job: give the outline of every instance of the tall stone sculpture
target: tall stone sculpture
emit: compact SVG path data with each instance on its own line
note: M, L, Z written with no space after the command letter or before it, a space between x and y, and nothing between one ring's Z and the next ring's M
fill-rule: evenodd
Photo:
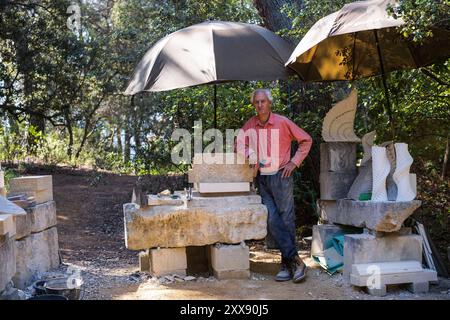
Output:
M357 105L357 91L354 89L347 98L339 102L329 110L324 119L322 129L322 136L325 142L359 142L361 141L354 132L354 122Z
M408 145L405 143L395 143L396 161L396 169L393 174L393 178L397 186L397 196L396 201L410 201L414 199L416 195L412 186L409 172L413 159L410 154L408 150Z
M377 146L372 146L372 176L373 180L372 189L372 201L388 201L386 183L386 179L390 171L390 163L387 156L386 148Z

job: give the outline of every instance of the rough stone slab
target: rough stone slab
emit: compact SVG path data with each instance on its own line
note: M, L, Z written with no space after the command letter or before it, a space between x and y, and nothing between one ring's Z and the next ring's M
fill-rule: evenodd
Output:
M217 153L212 156L206 154L194 154L192 169L188 171L188 175L189 183L210 182L252 182L254 177L254 171L245 161L245 160L233 153Z
M142 251L144 252L140 252L138 256L139 258L139 267L140 271L150 271L150 263L149 252L147 251Z
M213 272L214 276L215 277L220 280L233 279L246 279L250 278L250 271L248 270L240 270L222 271L218 271L214 270Z
M354 181L356 177L356 171L354 172L321 172L319 177L320 183L320 195L321 199L326 200L335 200L342 199L346 198L350 188Z
M58 236L56 227L51 228L41 232L32 234L21 240L16 240L16 273L13 278L14 283L17 288L23 289L31 284L33 276L37 273L41 273L49 271L50 269L58 267L60 262L59 257L59 253Z
M368 234L355 234L351 235L345 235L344 248L344 277L349 280L353 264L361 264L387 262L414 261L422 262L422 238L418 235L389 235L382 237L378 237Z
M356 143L346 142L330 142L326 143L320 143L320 172L326 172L330 171L335 172L356 172Z
M401 227L404 221L421 205L421 201L416 200L405 202L394 202L386 201L382 202L368 201L358 201L343 199L336 201L337 207L333 210L329 210L326 215L329 222L358 227L366 228L378 231L387 232L391 232L398 231Z
M249 247L245 245L212 245L211 248L211 264L214 271L226 271L241 270L245 270L249 269L250 265L249 260Z
M14 178L9 181L10 187L10 193L18 193L30 191L38 191L45 190L53 188L52 181L52 175L44 175L42 176L29 176Z
M239 243L244 240L263 239L267 232L267 207L261 204L253 204L245 206L213 207L200 207L186 208L182 206L157 206L140 209L136 204L124 204L125 241L127 249L138 250L155 247L170 248L175 247L198 246L208 245L216 243Z
M16 233L16 227L14 219L14 216L10 214L0 214L0 235L4 235L9 234L10 237L13 237Z
M320 225L313 225L313 231L311 247L311 255L317 255L322 253L326 249L332 247L332 238L336 236L352 233L362 232L361 231L353 230L339 226L331 224L324 224Z
M16 261L15 244L15 240L7 235L2 235L0 241L0 293L4 290L6 286L11 280L16 272Z
M176 273L182 275L186 275L187 263L186 248L163 248L159 249L149 249L150 267L151 273L156 276L160 276L165 275Z
M230 182L222 183L224 182L213 183L209 183L201 182L199 183L198 184L198 191L201 193L213 193L236 192L249 192L250 190L250 183L248 182Z

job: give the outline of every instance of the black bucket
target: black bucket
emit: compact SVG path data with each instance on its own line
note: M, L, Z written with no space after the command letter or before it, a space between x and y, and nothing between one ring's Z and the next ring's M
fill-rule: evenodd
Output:
M44 294L36 296L35 296L28 299L26 300L68 300L68 298L62 295L50 294Z
M80 299L81 289L81 285L72 287L73 286L69 286L69 282L67 278L62 278L60 279L46 280L44 287L46 291L47 294L50 294L61 295L68 298L70 300L78 300Z
M33 287L36 295L42 295L46 294L46 290L44 286L46 282L45 280L40 280L33 283Z

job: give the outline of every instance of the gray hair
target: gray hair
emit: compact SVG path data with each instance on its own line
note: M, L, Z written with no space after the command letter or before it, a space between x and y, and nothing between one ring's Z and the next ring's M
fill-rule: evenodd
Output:
M253 91L250 98L251 103L253 104L254 100L254 96L258 93L264 93L269 101L272 103L273 102L273 98L269 89L257 89Z

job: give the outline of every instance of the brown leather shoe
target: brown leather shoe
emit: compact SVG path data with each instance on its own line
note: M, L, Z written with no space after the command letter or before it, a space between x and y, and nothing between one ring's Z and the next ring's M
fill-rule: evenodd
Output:
M291 264L291 268L293 276L293 282L296 283L301 282L306 276L307 271L307 267L300 257L299 256L295 256L292 260Z

